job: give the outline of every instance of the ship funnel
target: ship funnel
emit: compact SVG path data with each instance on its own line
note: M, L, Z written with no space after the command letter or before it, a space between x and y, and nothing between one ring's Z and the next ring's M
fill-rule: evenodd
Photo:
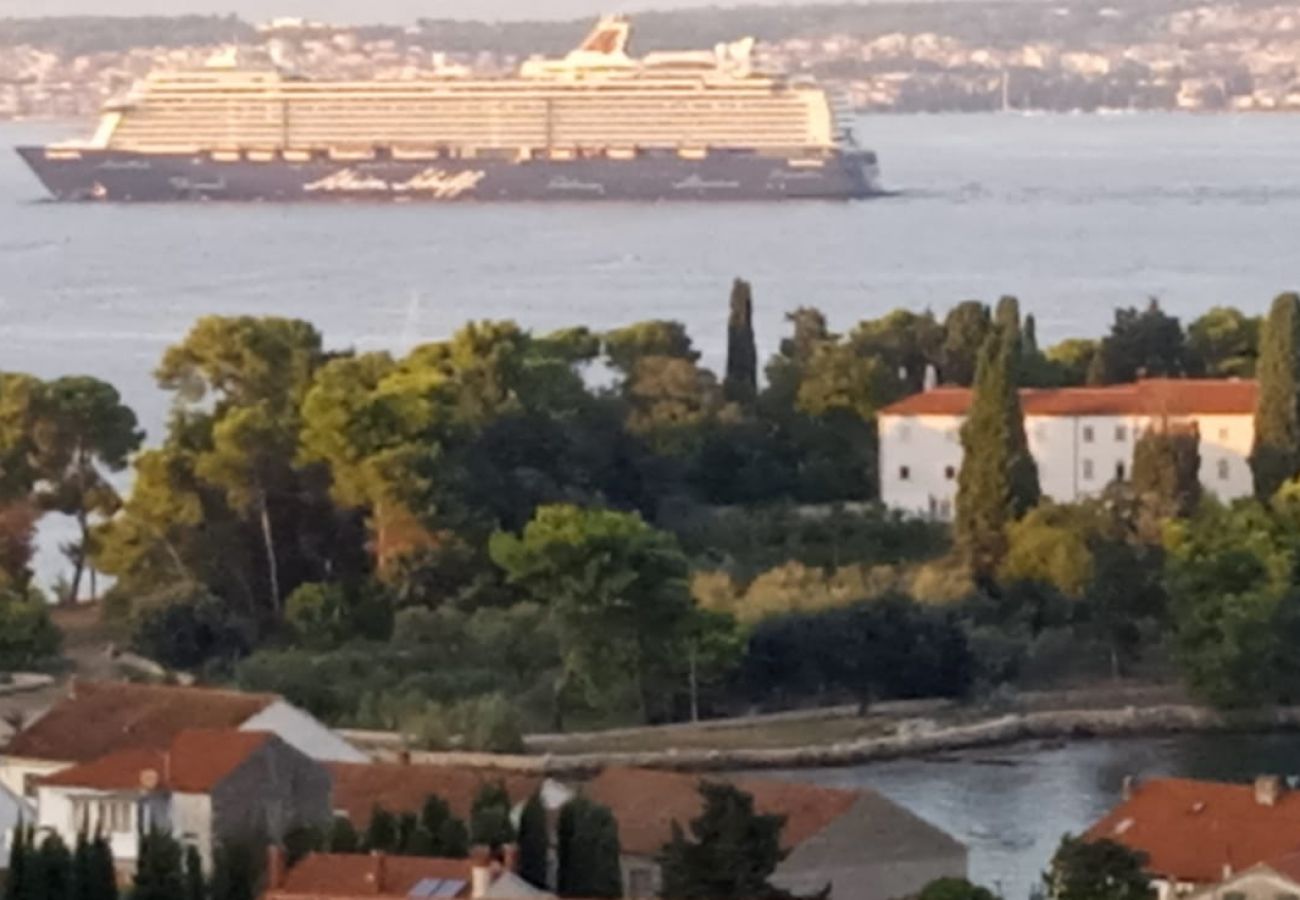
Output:
M630 40L631 23L623 16L603 16L588 36L579 47L579 51L608 55L626 54Z

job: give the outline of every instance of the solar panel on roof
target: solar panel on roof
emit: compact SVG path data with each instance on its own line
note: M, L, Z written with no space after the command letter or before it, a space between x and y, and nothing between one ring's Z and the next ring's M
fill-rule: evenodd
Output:
M426 878L421 880L414 885L408 893L408 898L428 898L433 896L434 892L441 883L441 879Z
M435 897L454 897L458 895L466 885L466 881L451 879L444 879L432 895Z
M426 900L426 898L445 897L454 897L461 892L466 885L466 881L454 879L426 878L420 880L408 893L408 897L412 900Z

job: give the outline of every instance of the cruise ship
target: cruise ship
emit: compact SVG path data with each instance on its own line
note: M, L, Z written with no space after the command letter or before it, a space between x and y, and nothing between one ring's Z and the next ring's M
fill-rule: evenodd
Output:
M605 17L578 48L560 59L533 58L509 76L485 77L462 70L441 70L419 78L363 81L311 80L273 66L246 66L232 50L195 71L153 73L105 109L92 139L18 149L54 198L69 201L366 201L723 200L856 199L879 194L876 156L856 144L848 107L812 79L762 72L755 64L752 38L702 51L629 54L631 26L623 17Z

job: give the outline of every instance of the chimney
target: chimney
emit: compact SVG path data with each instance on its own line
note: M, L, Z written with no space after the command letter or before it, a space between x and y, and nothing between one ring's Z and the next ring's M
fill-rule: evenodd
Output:
M471 854L471 900L479 900L485 896L493 883L496 876L494 869L495 863L490 857L484 858L476 854Z
M385 853L381 851L372 851L372 871L369 879L373 884L374 894L381 895L385 892L386 882L387 858Z
M512 873L517 873L519 869L520 850L518 844L513 843L502 846L502 862L504 871Z
M1254 789L1256 803L1261 806L1272 807L1276 806L1280 801L1284 790L1282 780L1279 776L1271 775L1263 775L1256 779Z
M268 846L267 853L267 885L268 891L274 891L283 887L285 879L285 855L283 849L278 845L273 843Z
M1122 784L1122 799L1126 802L1131 800L1137 792L1138 786L1138 782L1136 776L1128 775L1124 777Z

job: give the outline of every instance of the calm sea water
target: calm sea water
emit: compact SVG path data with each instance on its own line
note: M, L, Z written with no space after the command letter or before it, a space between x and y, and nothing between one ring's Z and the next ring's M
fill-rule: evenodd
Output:
M1245 782L1262 773L1300 774L1300 735L1262 735L1184 736L1162 739L1088 741L1061 746L1025 745L1002 750L988 749L959 754L941 761L907 760L851 768L759 773L767 777L808 781L827 786L872 786L965 842L971 850L971 878L996 890L1008 900L1028 900L1063 833L1079 834L1119 801L1124 777L1174 776Z
M1206 117L1143 115L1118 117L996 116L881 117L862 121L861 136L880 152L888 183L900 197L850 205L728 206L321 206L97 207L42 204L40 188L12 154L0 153L0 367L46 376L84 371L114 381L156 435L167 402L149 377L164 348L203 313L253 313L298 316L317 322L332 346L399 349L448 334L468 318L509 318L539 329L578 323L603 328L654 316L686 321L711 365L721 361L729 280L739 274L756 282L759 340L770 351L783 333L782 314L799 305L819 305L839 328L898 306L943 309L957 301L1016 293L1037 316L1044 341L1103 332L1114 307L1155 297L1184 318L1224 302L1257 312L1281 289L1300 286L1300 116ZM874 784L971 844L975 877L1023 899L1062 832L1083 828L1113 802L1124 774L1166 773L1247 778L1260 771L1300 772L1300 738L1221 738L1095 743L968 755L951 763L915 762L789 774L830 784ZM78 129L0 124L0 146L67 136ZM41 573L56 571L55 525L47 530Z

